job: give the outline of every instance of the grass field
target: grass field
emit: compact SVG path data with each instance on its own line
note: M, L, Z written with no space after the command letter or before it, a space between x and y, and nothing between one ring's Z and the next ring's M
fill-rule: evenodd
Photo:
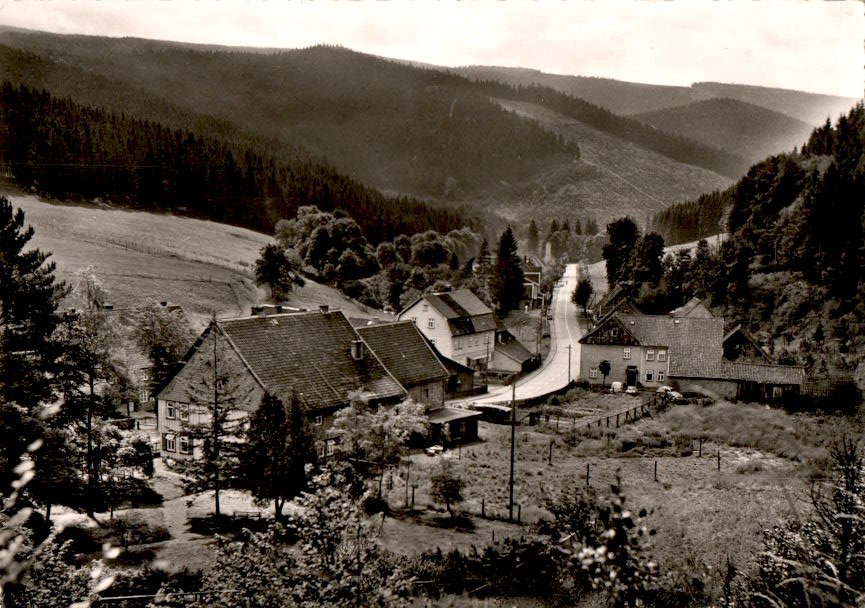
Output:
M0 181L0 192L25 212L25 221L34 227L33 245L51 253L57 268L57 277L73 284L76 272L91 265L107 291L110 303L119 308L133 306L147 299L180 304L196 327L203 327L213 310L221 317L247 315L252 305L266 301L269 293L255 286L252 273L259 250L272 239L263 234L237 227L167 214L125 210L102 205L89 206L48 203ZM332 288L308 281L306 286L297 290L289 301L292 306L314 308L321 304L341 309L350 317L381 316L378 312L361 307Z
M604 429L590 436L536 427L519 426L516 436L514 499L525 523L550 517L543 507L546 497L586 486L586 466L590 466L590 486L603 494L619 475L631 508L650 510L649 522L657 531L651 550L663 566L691 572L695 564L716 573L728 556L741 569L761 550L761 531L788 518L809 513L808 488L813 477L826 471L827 445L837 429L833 423L756 406L721 403L711 406L682 406L618 429ZM462 508L481 524L473 531L446 531L437 526L417 527L395 520L385 524L382 538L390 548L409 554L437 546L443 549L488 543L493 535L520 535L529 529L478 518L483 499L488 516L507 517L510 431L508 426L481 423L479 442L435 457L419 454L412 457L409 494L414 483L416 509L431 504L428 478L446 457L466 483ZM405 502L405 468L393 476L389 499L392 506L401 508ZM699 437L703 435L702 456L698 456Z

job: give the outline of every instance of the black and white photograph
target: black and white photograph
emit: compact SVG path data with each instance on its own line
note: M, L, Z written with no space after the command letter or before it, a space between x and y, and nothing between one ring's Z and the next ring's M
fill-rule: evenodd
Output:
M862 608L865 598L865 3L851 0L0 0L0 608Z

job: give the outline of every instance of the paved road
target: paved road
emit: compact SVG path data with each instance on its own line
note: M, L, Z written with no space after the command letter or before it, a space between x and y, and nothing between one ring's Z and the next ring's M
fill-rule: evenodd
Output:
M577 309L570 299L578 281L578 273L577 264L568 264L558 286L554 288L552 299L551 347L550 354L539 369L521 379L516 385L516 396L518 400L541 396L568 385L569 359L568 345L571 345L570 358L570 375L573 380L579 376L580 345L578 341L583 334L578 322ZM449 403L456 405L472 403L483 404L510 403L513 387L493 387L488 394L477 398L457 400Z

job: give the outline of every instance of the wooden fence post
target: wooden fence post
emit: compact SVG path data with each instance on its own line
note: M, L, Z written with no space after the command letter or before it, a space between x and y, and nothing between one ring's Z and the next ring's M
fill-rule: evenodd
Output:
M718 448L717 453L717 469L720 473L721 467L720 448Z
M554 441L551 441L549 446L548 465L552 465L552 457L553 445Z
M517 519L518 523L521 523L521 504L518 504L518 515Z
M482 518L485 518L485 497L483 497L482 500L482 505L481 514Z
M589 486L590 484L590 463L586 463L586 485Z
M658 475L657 473L658 469L658 465L657 460L655 460L654 465L654 481L657 482L658 480Z

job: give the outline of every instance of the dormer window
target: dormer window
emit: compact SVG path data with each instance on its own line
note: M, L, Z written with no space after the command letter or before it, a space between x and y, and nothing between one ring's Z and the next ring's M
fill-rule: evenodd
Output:
M646 360L649 361L654 361L655 359L655 351L653 350L647 350L646 353Z
M657 360L661 362L662 362L666 360L666 351L662 350L659 350L657 354Z

